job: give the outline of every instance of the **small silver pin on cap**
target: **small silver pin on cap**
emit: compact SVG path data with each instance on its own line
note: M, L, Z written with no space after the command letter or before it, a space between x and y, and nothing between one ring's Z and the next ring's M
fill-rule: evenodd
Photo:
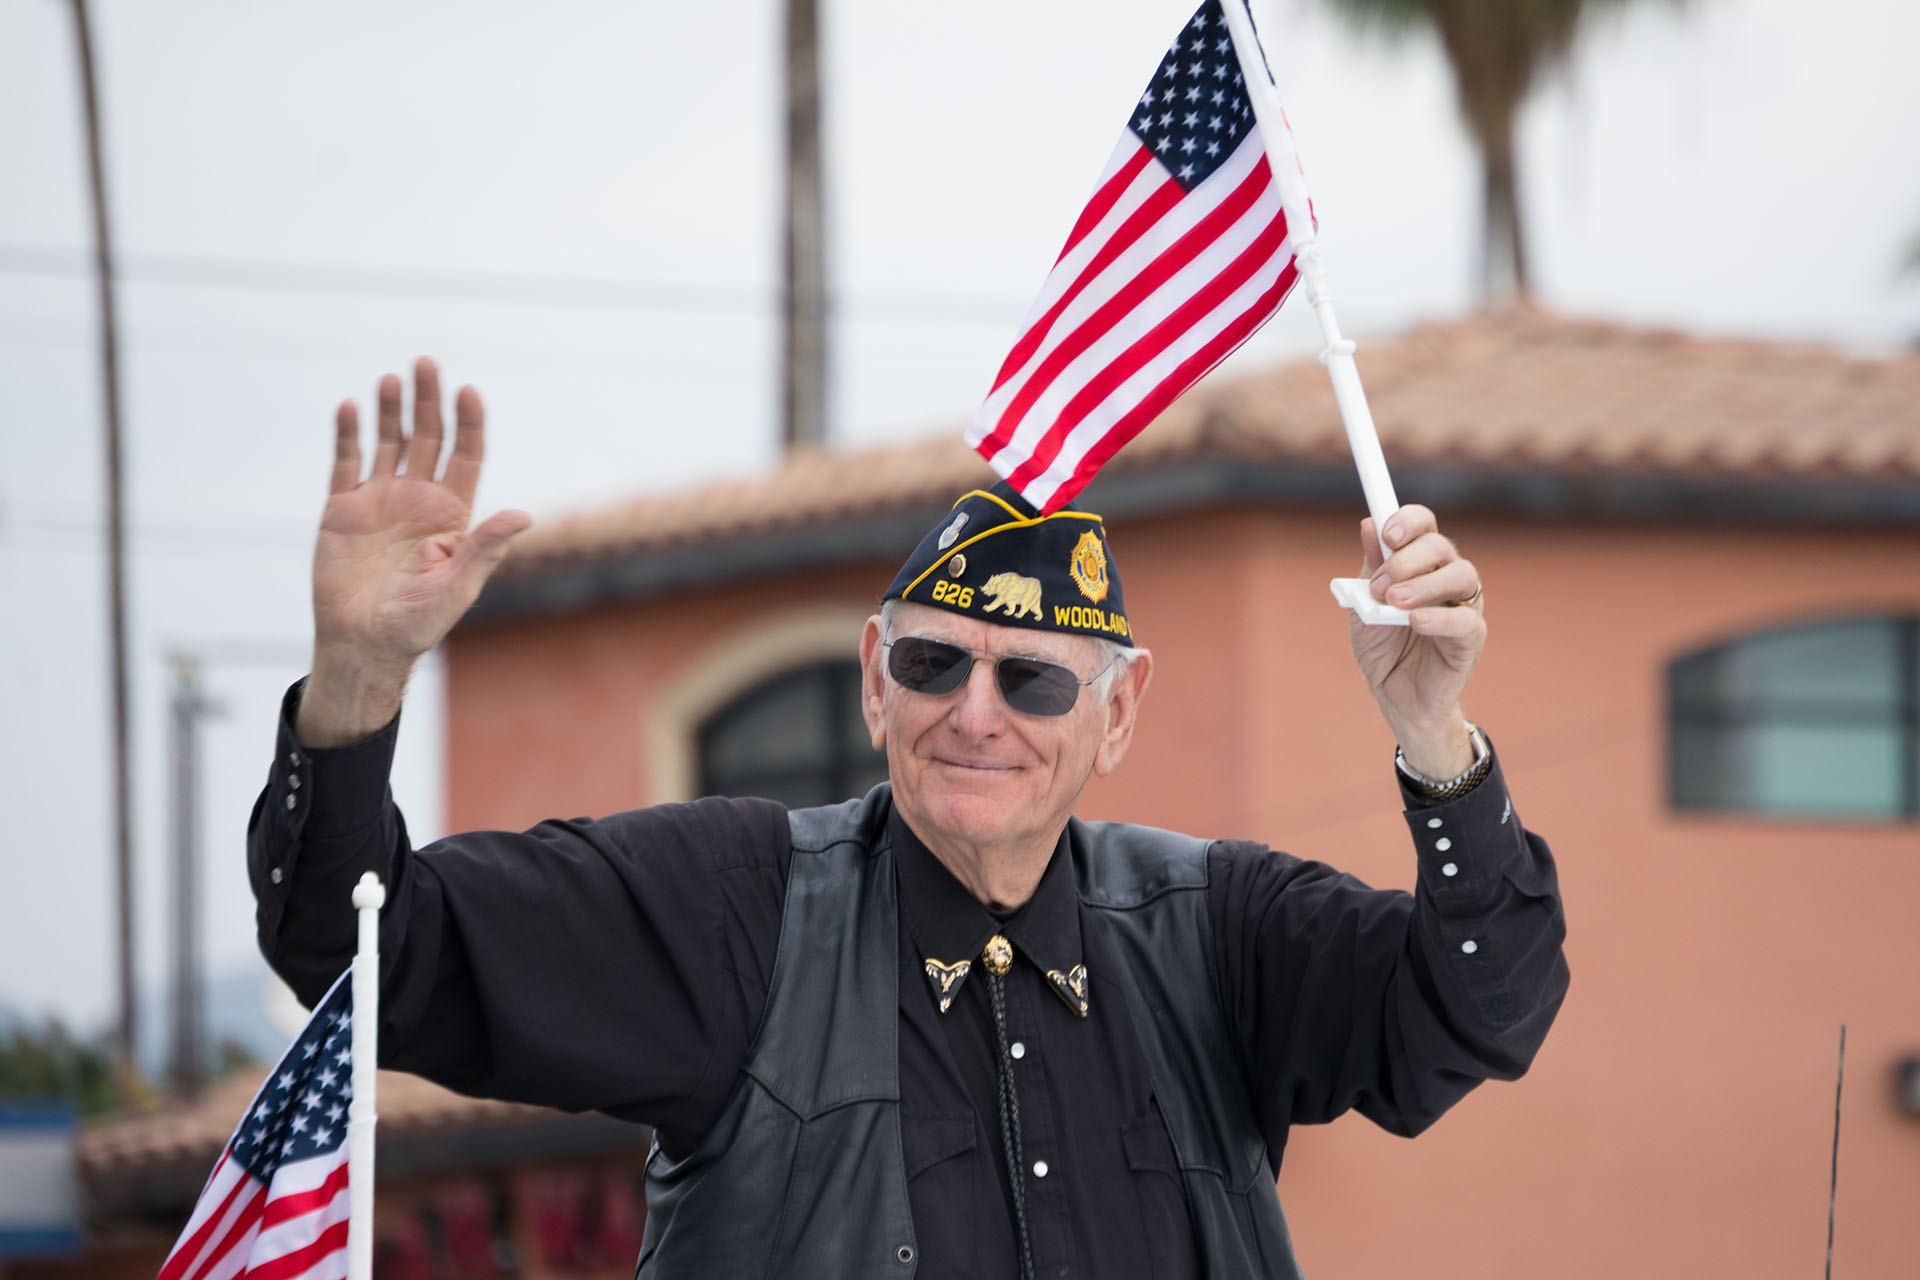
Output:
M956 515L952 522L943 530L938 540L938 548L943 551L949 548L957 541L961 531L969 521L969 513L963 512Z

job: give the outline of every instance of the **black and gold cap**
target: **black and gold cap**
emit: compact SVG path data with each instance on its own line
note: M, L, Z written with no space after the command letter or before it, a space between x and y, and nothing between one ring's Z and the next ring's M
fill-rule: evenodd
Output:
M975 490L964 495L915 549L883 596L944 609L995 624L1101 637L1129 647L1133 644L1118 576L1100 516L1067 507L1043 518L1003 481L989 490Z

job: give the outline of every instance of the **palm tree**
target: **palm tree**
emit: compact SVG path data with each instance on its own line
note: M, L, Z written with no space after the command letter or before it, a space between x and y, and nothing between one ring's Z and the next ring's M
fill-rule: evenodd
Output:
M1514 123L1517 112L1541 71L1568 54L1584 18L1599 10L1621 7L1629 0L1327 0L1359 30L1401 33L1430 24L1438 36L1454 74L1462 116L1482 160L1484 213L1481 272L1483 296L1490 298L1531 292L1527 245L1519 203Z

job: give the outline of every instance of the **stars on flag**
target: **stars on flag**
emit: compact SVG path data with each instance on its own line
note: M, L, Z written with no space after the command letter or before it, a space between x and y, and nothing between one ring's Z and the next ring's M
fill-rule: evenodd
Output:
M235 1160L264 1177L273 1164L308 1158L338 1147L345 1134L339 1122L346 1115L351 1079L343 1069L351 1062L351 1016L347 1009L348 987L344 982L321 1005L237 1129L231 1146Z
M1172 45L1139 103L1143 109L1131 123L1131 129L1150 151L1164 160L1177 155L1183 163L1167 166L1184 189L1191 190L1219 167L1253 128L1251 111L1233 55L1233 46L1216 3L1203 6ZM1202 109L1174 112L1163 109L1174 103Z

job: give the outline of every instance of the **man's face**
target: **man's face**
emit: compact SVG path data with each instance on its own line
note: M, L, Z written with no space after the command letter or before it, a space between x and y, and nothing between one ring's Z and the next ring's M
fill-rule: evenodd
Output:
M998 847L1016 851L1056 840L1089 776L1111 772L1126 750L1150 661L1144 654L1131 668L1116 672L1112 696L1103 698L1097 685L1083 686L1072 710L1055 718L1027 715L1010 709L996 685L992 660L977 657L960 688L943 696L918 693L900 686L887 672L883 641L918 636L982 650L1062 664L1086 680L1101 667L1100 645L1088 637L1006 627L925 606L904 603L897 606L892 635L882 636L878 617L869 620L863 639L863 710L876 748L887 752L894 797L909 825L940 855L942 844L988 855Z

